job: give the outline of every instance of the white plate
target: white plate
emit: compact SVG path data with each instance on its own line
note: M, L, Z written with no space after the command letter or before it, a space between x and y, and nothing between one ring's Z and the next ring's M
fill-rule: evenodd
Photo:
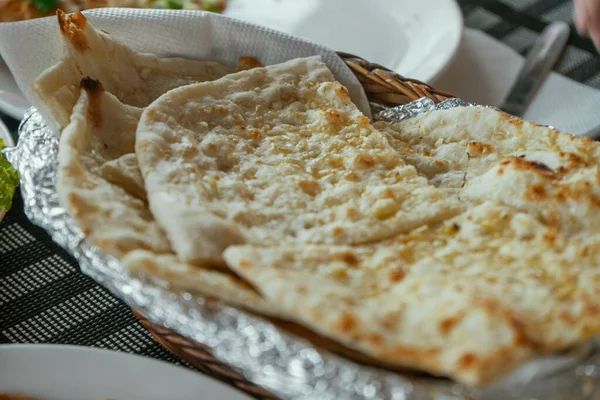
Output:
M0 120L0 138L2 138L6 147L9 147L14 146L14 142L12 137L8 129L4 123Z
M439 76L453 59L461 40L463 28L463 20L461 11L455 0L428 0L424 1L410 0L229 0L224 15L271 28L323 44L335 50L351 53L391 69L406 77L420 80L431 83Z
M0 58L0 111L8 115L17 120L21 120L26 111L29 106L29 103L18 87L6 63Z
M44 400L103 400L108 398L118 400L183 400L200 399L223 400L251 400L247 396L219 382L192 371L163 362L144 357L123 353L86 347L47 345L0 345L0 393L37 397Z

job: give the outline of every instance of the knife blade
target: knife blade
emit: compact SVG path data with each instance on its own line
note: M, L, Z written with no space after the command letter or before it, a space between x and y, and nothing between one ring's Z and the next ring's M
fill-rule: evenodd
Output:
M527 54L525 62L519 73L515 82L511 88L507 97L500 109L510 114L517 116L522 116L544 80L560 57L566 45L570 33L570 29L568 23L558 21L550 24L543 30L541 34Z

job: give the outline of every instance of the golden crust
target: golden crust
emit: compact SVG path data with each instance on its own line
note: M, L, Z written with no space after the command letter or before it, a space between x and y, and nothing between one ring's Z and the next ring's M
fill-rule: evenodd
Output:
M61 10L57 10L57 14L58 24L62 34L70 41L74 49L81 52L88 50L89 46L86 36L83 30L87 24L87 20L83 14L78 11L72 14L67 15Z

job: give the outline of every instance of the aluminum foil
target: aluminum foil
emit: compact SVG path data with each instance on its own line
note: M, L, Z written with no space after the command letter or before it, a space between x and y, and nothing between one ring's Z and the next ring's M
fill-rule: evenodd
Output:
M248 379L285 399L362 399L451 400L564 399L575 400L600 399L600 344L595 341L586 343L568 353L544 357L523 366L507 377L483 389L474 390L444 379L419 376L403 376L395 372L362 365L317 348L310 343L278 329L267 321L219 303L205 301L203 297L186 293L176 294L157 284L129 274L118 262L84 239L84 235L59 204L55 187L57 168L58 140L46 126L35 109L30 109L26 115L19 129L20 136L17 147L5 150L6 156L19 172L26 213L32 222L46 229L54 240L77 259L83 271L151 320L212 348L216 357L239 370ZM397 121L415 116L430 110L451 108L470 104L457 99L448 100L437 105L427 99L421 99L404 106L377 110L376 118Z
M475 104L467 102L457 98L451 98L436 104L434 101L425 97L406 104L393 107L387 107L377 104L370 103L374 113L375 120L381 120L389 122L399 122L406 119L415 117L429 111L449 109L451 108L469 106L475 106Z

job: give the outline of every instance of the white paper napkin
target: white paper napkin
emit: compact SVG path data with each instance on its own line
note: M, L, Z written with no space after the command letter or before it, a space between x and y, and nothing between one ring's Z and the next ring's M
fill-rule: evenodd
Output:
M449 92L465 100L487 105L500 106L507 95L524 61L523 57L506 45L486 34L472 29L466 29L461 46L452 65L434 84L438 88ZM577 135L583 134L589 130L600 125L600 91L576 82L561 75L553 72L548 77L524 115L524 119L529 119L541 124L553 126L557 129Z
M217 14L199 11L106 8L84 12L89 21L97 28L107 31L122 42L136 50L164 56L174 56L217 61L234 66L239 56L254 56L265 65L277 64L295 58L320 54L338 80L349 89L352 99L366 115L370 116L370 109L362 87L352 72L335 52L320 45L265 28L228 18ZM61 57L63 47L56 16L27 21L0 24L0 54L11 70L19 87L34 106L39 106L31 92L31 85L41 72L55 64Z

